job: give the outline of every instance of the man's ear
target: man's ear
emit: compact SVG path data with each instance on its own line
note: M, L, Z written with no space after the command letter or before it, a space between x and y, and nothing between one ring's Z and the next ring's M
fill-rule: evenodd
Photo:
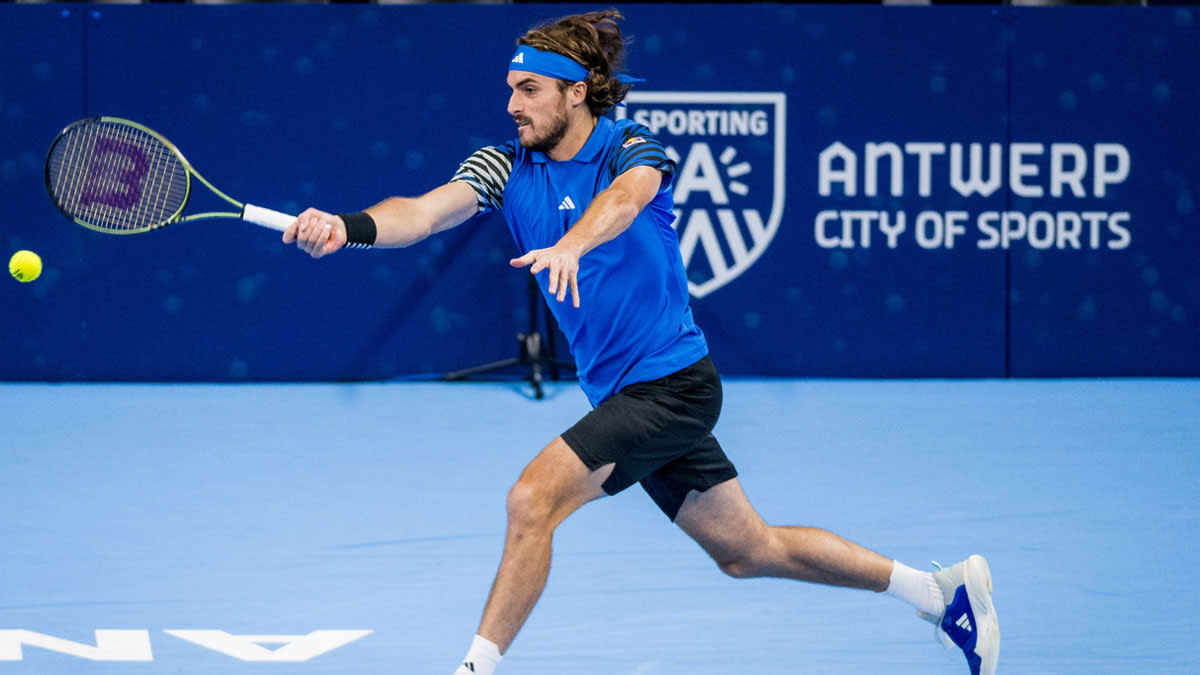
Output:
M587 84L584 82L575 82L570 85L567 90L567 100L569 105L576 106L586 102L587 92Z

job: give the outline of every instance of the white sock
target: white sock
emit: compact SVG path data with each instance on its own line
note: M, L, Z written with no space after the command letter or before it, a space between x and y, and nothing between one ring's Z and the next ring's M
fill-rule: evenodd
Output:
M946 603L941 590L931 573L918 571L894 560L894 567L890 577L889 585L885 593L910 604L921 613L936 619L944 615Z
M475 635L468 651L462 663L454 673L454 675L492 675L502 658L497 645L478 635Z

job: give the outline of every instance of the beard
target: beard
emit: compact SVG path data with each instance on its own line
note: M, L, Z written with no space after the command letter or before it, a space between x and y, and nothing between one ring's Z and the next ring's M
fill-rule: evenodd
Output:
M564 103L556 112L555 116L550 120L548 129L542 134L521 142L522 146L531 151L547 153L555 147L564 138L568 128L568 119Z

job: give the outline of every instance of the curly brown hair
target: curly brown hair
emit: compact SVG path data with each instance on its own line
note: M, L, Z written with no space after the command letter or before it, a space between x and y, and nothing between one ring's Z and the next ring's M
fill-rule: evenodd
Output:
M626 41L622 36L618 22L624 18L618 10L611 9L563 17L533 27L517 40L517 45L526 45L542 51L550 51L570 58L588 68L586 102L593 116L602 116L623 100L632 85L618 81L615 76L623 66ZM559 81L559 91L565 90L571 83Z

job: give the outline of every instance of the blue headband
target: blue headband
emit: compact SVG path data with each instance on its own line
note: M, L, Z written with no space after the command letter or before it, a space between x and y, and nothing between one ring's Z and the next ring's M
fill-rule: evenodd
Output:
M553 78L574 82L585 81L589 72L587 68L569 57L552 52L539 50L527 45L520 45L510 62L509 71L516 70L529 72ZM630 76L622 73L615 76L618 81L629 84L646 81L643 79Z

